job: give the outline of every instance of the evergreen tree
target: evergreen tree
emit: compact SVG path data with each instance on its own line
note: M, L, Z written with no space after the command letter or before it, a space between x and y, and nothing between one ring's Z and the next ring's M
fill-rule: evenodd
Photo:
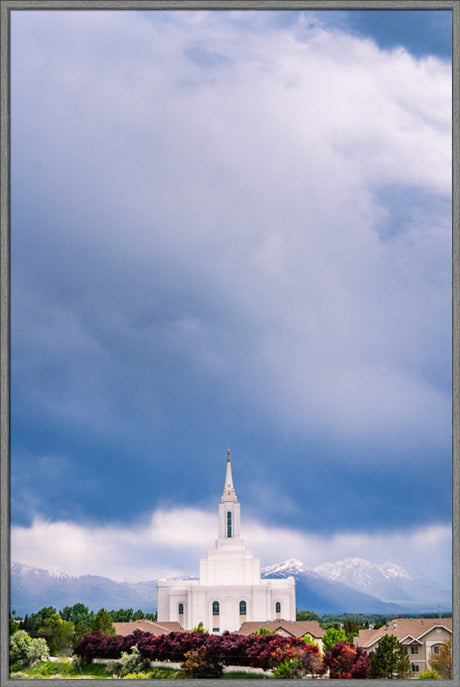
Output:
M111 636L116 634L115 628L114 628L111 615L106 609L102 608L97 613L91 629L94 632L99 632L106 636Z
M72 622L75 624L82 623L88 626L88 632L94 620L95 615L94 612L90 611L88 607L81 603L75 603L72 607L66 606L61 610L59 614L63 620Z
M396 678L405 678L409 676L411 672L410 660L406 649L397 639L394 635L386 635L380 639L378 647L373 653L370 659L371 673L372 677L389 679Z

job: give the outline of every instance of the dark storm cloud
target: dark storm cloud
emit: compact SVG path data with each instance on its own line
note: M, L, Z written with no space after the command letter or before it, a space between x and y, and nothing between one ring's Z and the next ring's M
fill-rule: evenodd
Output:
M329 31L324 19L309 23L302 12L279 25L268 13L189 13L21 12L13 15L12 136L12 520L27 526L35 519L131 524L151 513L187 505L208 510L221 486L222 458L229 440L239 469L239 495L254 518L262 512L269 525L296 527L314 511L323 536L337 530L337 502L346 528L388 531L416 513L419 525L448 521L450 497L450 69L441 60L418 61L406 53L386 54L367 41ZM279 507L263 511L274 484ZM435 462L439 478L434 486L426 478ZM364 490L373 507L359 500Z

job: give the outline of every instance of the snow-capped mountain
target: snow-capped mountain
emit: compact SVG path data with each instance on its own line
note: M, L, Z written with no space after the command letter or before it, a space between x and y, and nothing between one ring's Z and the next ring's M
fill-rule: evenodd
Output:
M360 591L373 595L383 600L401 603L432 604L435 611L438 603L445 605L451 603L451 591L443 587L437 583L422 576L415 576L410 574L402 567L389 562L379 565L360 558L347 558L333 563L327 562L315 567L313 571L334 582L340 582Z
M291 559L287 561L265 567L261 571L262 578L285 578L292 575L296 582L296 605L298 609L313 610L320 615L327 613L339 613L353 612L391 614L402 612L401 606L386 602L372 595L364 593L340 582L331 580L308 568L301 562L295 559Z
M98 610L103 607L109 610L114 609L127 608L140 609L146 612L155 612L157 599L156 581L142 582L117 582L101 576L89 575L74 577L65 573L36 568L18 563L13 563L11 568L10 587L11 608L19 615L26 613L32 613L46 606L52 606L59 610L66 606L81 602L92 610Z
M261 573L263 578L285 578L293 575L296 581L296 604L298 609L312 610L320 614L349 612L376 613L387 615L409 612L437 611L439 603L443 610L452 610L451 592L432 581L422 577L410 575L406 570L392 563L377 565L360 558L349 558L333 563L325 563L311 570L296 558L262 568ZM103 607L109 609L130 608L151 612L156 610L157 593L155 580L145 582L115 581L101 576L89 575L74 577L65 573L35 568L14 562L11 569L11 607L19 615L35 612L45 606L53 606L58 610L81 601L93 611ZM184 577L180 579L197 579L190 577Z
M302 562L296 559L289 559L284 562L266 566L261 571L264 577L267 577L271 575L275 575L278 577L285 577L294 576L310 571Z

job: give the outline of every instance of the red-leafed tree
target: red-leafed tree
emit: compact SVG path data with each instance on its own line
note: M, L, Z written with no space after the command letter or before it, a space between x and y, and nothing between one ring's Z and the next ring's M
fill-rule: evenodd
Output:
M342 679L367 679L370 675L370 668L367 653L360 647L356 647L351 643L343 641L338 641L324 656L324 662L329 667L331 679L341 678Z

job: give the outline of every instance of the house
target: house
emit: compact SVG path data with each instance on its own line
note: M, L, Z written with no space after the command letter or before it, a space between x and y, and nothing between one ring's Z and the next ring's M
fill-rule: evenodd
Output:
M157 636L180 630L180 624L177 622L173 622L159 623L144 619L126 622L114 622L113 624L115 628L116 635L125 636L130 634L136 630L141 630Z
M406 647L411 664L411 669L414 676L429 669L429 662L432 656L438 653L440 645L452 635L452 618L395 618L387 624L377 629L360 630L358 636L354 640L355 645L360 646L370 653L376 649L381 638L385 635L394 635L402 645Z
M190 630L202 622L206 630L215 633L238 630L243 623L249 621L265 622L280 619L295 620L296 611L295 596L295 581L293 577L282 579L261 579L260 562L245 546L240 536L240 507L233 484L230 455L228 450L223 494L218 507L218 536L214 549L207 551L207 557L199 561L199 580L161 580L157 581L158 601L158 623L177 621L184 630Z
M322 651L322 640L325 631L320 626L318 621L295 621L277 620L266 622L244 622L235 634L249 635L264 628L275 634L285 637L302 637L309 634Z

